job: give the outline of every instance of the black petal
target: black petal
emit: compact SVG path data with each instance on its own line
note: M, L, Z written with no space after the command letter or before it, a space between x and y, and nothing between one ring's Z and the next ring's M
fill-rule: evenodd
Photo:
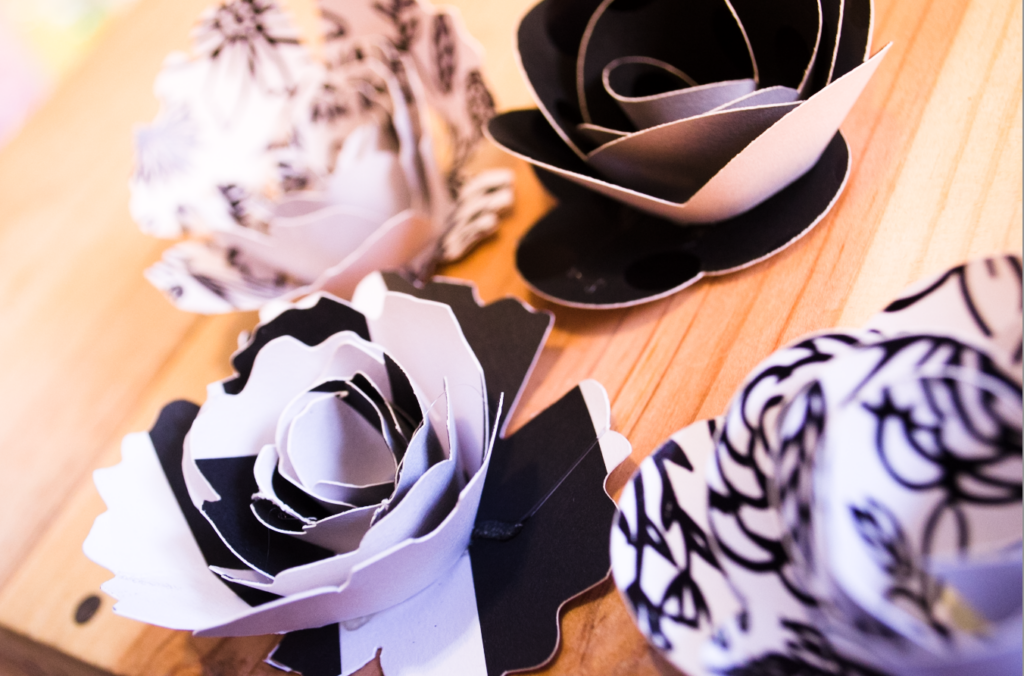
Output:
M330 551L288 535L270 530L260 522L250 508L252 497L258 490L253 472L256 456L234 457L196 460L202 474L221 497L220 501L203 503L203 510L225 542L244 561L246 566L272 576L286 569L324 559L334 555Z
M198 406L188 401L180 400L169 403L164 407L149 434L167 480L196 542L208 565L237 569L247 567L224 543L206 518L195 508L187 491L182 471L183 442L199 410ZM277 599L276 595L225 581L217 577L247 603L254 606Z
M338 676L341 672L339 624L334 624L323 627L287 633L268 658L268 662L276 666L289 669L305 676Z
M840 133L835 136L816 165L794 183L749 211L728 220L709 225L681 226L612 200L546 171L537 172L545 186L559 198L559 204L535 224L519 243L516 264L523 277L539 294L567 303L585 306L628 306L672 293L698 280L702 274L718 274L741 268L770 256L792 243L820 222L844 186L850 169L849 150ZM538 111L517 111L496 117L489 127L496 140L526 146L531 132L543 122ZM535 138L537 143L556 140Z
M603 491L606 468L583 395L577 387L509 438L497 440L476 521L484 529L492 522L521 525L517 533L505 540L475 539L469 548L488 675L497 676L509 670L529 668L548 660L558 643L558 610L563 602L603 580L609 572L608 534L616 507Z
M285 335L289 335L308 345L317 345L336 333L347 330L352 331L369 341L369 334L365 317L350 306L322 297L312 309L289 309L265 324L258 326L249 344L232 358L232 364L239 375L223 383L224 390L229 394L237 394L242 391L247 381L257 354L272 339Z

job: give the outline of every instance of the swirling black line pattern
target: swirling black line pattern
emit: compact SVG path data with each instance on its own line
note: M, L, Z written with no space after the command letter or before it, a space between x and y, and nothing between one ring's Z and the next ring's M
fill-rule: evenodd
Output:
M414 11L416 7L416 0L390 0L386 2L377 2L373 4L374 9L386 17L394 26L397 34L393 42L394 46L401 52L407 52L415 40L419 27L419 21Z
M349 33L349 29L345 20L339 15L321 6L320 9L320 16L323 27L323 36L325 41L329 42L346 37Z
M768 418L773 419L786 404L784 392L793 388L795 379L814 375L816 367L835 358L836 354L859 344L859 340L851 334L832 333L806 339L779 353L782 357L790 357L791 361L783 363L777 358L775 363L764 368L748 381L732 406L714 453L719 467L731 465L750 473L757 492L745 491L730 481L728 472L720 472L724 492L709 486L709 517L713 531L716 518L731 520L743 537L743 545L753 546L756 555L744 554L736 545L721 537L716 538L719 550L731 561L750 571L775 573L792 596L811 608L817 603L793 578L790 558L781 540L763 535L747 522L744 514L751 516L771 510L769 491L774 468L761 466L757 458L773 458L779 452L770 436ZM759 395L764 388L774 391L770 396Z
M493 97L479 70L475 69L466 74L465 89L466 113L471 123L470 130L464 134L453 124L449 128L453 149L453 158L447 181L449 190L454 199L463 183L462 172L483 132L484 127L495 114L495 105Z
M955 284L959 292L960 300L978 329L984 336L993 337L993 329L985 318L977 300L978 293L972 290L968 270L980 268L978 264L964 264L951 269L937 279L926 288L914 294L898 299L885 308L884 313L895 313L905 310L938 293L950 282ZM1013 285L1018 289L1022 289L1022 268L1020 256L1008 255L1001 257L987 258L983 263L986 274L992 279L996 279L1005 274L1001 268L1007 270L1014 281ZM1014 363L1020 364L1024 355L1024 346L1019 341L1012 356ZM1024 300L1024 290L1017 303L1018 308Z
M644 509L645 499L643 476L639 475L633 480L636 508L636 531L631 531L628 521L620 514L615 525L635 554L637 577L623 590L637 617L647 622L649 639L661 650L671 650L673 646L662 624L669 621L696 629L712 622L711 612L706 598L693 574L691 562L696 555L715 568L719 567L706 533L679 503L668 474L667 465L672 464L692 472L693 467L682 448L670 439L656 451L651 458L657 468L662 497L658 514L650 514ZM663 597L659 600L651 599L640 585L640 574L648 550L673 563L679 571L667 586ZM665 538L665 534L677 525L682 533L684 548L682 560L677 560ZM709 425L713 433L715 423L711 419Z
M876 453L886 473L899 486L914 493L939 493L917 534L917 551L894 512L875 498L848 508L854 527L889 580L883 594L928 625L942 639L951 639L951 629L938 619L936 610L943 593L943 582L929 574L924 564L935 551L941 525L946 524L946 541L961 555L972 549L972 522L966 507L995 508L1021 504L1022 496L1020 466L1022 439L1020 419L1012 414L1021 409L1021 387L1012 376L1003 372L988 354L948 336L912 335L879 342L869 348L878 352L873 368L850 396L850 401L868 414ZM893 378L886 370L908 368L898 362L912 360L914 372L911 376Z
M792 544L791 555L802 557L805 564L813 561L812 522L813 486L813 454L824 431L826 413L824 395L821 384L815 381L789 404L784 412L779 451L776 458L776 472L775 485L778 492L778 503L786 528L786 533Z
M433 19L433 48L438 85L441 93L448 94L453 90L454 76L457 70L458 57L455 30L449 15L440 12Z
M999 411L1000 395L1015 393L1020 409L1021 386L1000 370L988 355L955 339L941 336L908 336L879 343L876 347L884 351L876 367L860 387L869 386L871 377L901 354L924 346L930 364L981 374L982 378L1003 390L999 393L950 375L923 375L916 381L921 395L908 403L901 403L891 387L881 388L881 401L861 403L874 419L876 451L888 474L905 489L916 491L941 489L945 495L927 519L922 537L922 555L932 554L936 531L942 517L949 513L956 527L956 541L960 552L968 551L971 535L963 505L999 506L1020 503L1022 499L1022 477L996 471L999 467L1020 458L1022 453L1022 436L1019 422L1007 418L1004 411ZM893 462L891 440L885 433L894 428L900 432L901 441L921 460L935 467L935 474L927 478L910 477ZM955 425L969 436L969 448L956 448L948 428ZM928 423L921 420L942 421L938 423Z
M903 529L895 515L884 504L869 498L863 506L850 506L850 512L858 533L870 549L873 557L890 577L892 581L885 593L886 598L892 601L905 603L942 637L948 637L950 631L936 616L934 610L943 590L943 584L920 567Z
M806 624L783 620L782 625L789 635L785 642L785 651L767 653L748 663L724 672L729 676L885 676L885 674L850 660L839 654L824 635L816 628Z

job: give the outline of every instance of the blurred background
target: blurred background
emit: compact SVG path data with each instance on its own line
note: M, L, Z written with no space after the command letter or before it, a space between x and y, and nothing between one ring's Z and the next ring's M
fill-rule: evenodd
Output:
M4 146L14 135L31 113L42 104L60 81L74 71L110 20L137 0L0 0L0 113L0 147Z

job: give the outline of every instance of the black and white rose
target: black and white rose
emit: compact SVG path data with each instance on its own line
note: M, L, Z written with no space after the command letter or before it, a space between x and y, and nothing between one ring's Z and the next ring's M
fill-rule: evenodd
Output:
M491 120L488 131L501 147L544 169L639 209L681 224L713 223L730 219L765 201L811 169L833 141L844 118L881 61L886 49L871 57L872 10L870 1L806 0L791 2L632 0L544 0L523 17L518 33L518 57L539 109L508 112Z
M287 633L271 661L304 673L349 674L379 654L387 675L461 672L486 676L537 665L558 646L558 611L566 599L601 581L609 570L604 535L614 510L603 486L609 472L629 454L629 443L610 429L609 402L601 385L586 380L511 436L502 433L549 330L552 318L510 298L482 306L470 285L435 281L419 289L396 275L371 275L360 284L351 303L321 294L308 297L258 326L232 360L237 375L211 385L202 407L181 400L165 407L152 431L125 437L120 465L96 471L95 482L109 510L98 517L83 548L88 556L116 574L102 588L117 599L115 612L137 620L212 636ZM535 618L520 629L508 628L509 616ZM551 566L564 557L579 557L573 566Z

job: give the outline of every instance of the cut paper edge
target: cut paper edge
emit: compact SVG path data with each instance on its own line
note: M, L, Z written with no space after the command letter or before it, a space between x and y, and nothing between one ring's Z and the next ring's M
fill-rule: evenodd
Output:
M588 103L587 96L588 84L597 84L592 80L588 82L588 71L591 77L596 76L604 85L604 74L609 65L625 59L635 59L638 55L628 53L601 64L588 63L588 54L591 50L591 44L594 39L594 34L605 15L614 3L614 0L602 0L589 16L586 27L580 39L575 60L575 88L579 109L583 122L587 124L596 124L591 114L591 104L598 102L594 99ZM740 35L742 35L751 67L751 80L758 82L758 65L748 37L747 30L732 6L725 3ZM694 83L690 75L673 66L669 67L678 74L684 75L681 79ZM632 6L639 12L650 9L649 3ZM622 103L604 86L603 91L612 99ZM676 34L675 40L687 40L690 36ZM619 109L627 119L631 117L620 105ZM599 71L594 72L593 67L600 67ZM637 30L637 26L631 26L632 30ZM702 84L713 84L709 81ZM813 64L813 56L809 62Z
M516 256L517 270L529 289L538 296L556 304L583 309L617 309L634 306L663 299L695 284L705 276L724 275L753 266L770 258L796 243L817 226L831 211L846 188L852 168L852 157L844 138L838 133L816 167L789 186L737 219L755 218L764 209L775 209L778 205L792 203L796 209L803 205L789 198L787 191L796 189L815 176L814 172L830 170L825 165L832 157L834 144L839 143L842 147L835 146L835 159L841 161L843 168L841 179L829 193L827 202L793 234L780 243L773 243L764 251L757 251L753 256L741 258L737 263L703 270L701 257L696 257L685 251L686 255L699 261L696 271L676 284L657 291L649 292L636 288L631 298L605 301L584 301L577 292L572 298L568 294L558 293L524 268L524 246L540 246L530 243L532 238L553 236L540 234L548 230L554 231L560 222L578 224L570 227L579 232L579 237L564 236L574 242L587 241L588 233L592 233L593 223L574 214L579 210L574 207L581 200L593 200L591 196L565 197L555 193L558 204L535 224L520 241ZM695 241L686 238L685 233L700 232L703 228L717 229L729 222L681 229L674 222L662 221L665 231L685 242ZM795 218L780 206L776 218L791 222ZM575 270L585 281L589 279L587 271ZM574 268L566 268L565 275L572 271ZM633 208L622 204L623 209ZM724 232L719 229L708 232Z
M469 553L473 568L477 602L489 676L535 669L557 654L561 641L560 619L568 602L607 579L609 567L605 536L615 509L607 489L609 474L632 450L624 436L609 430L609 399L601 384L585 380L497 445L488 488L477 517L477 527ZM517 478L524 475L537 477L537 482L517 487ZM515 525L511 533L497 527Z
M346 581L343 585L315 588L258 606L220 622L196 629L196 635L212 637L249 636L270 633L282 633L358 619L397 605L428 587L460 558L468 545L472 522L468 520L469 502L478 503L485 478L489 455L483 467L460 492L457 503L441 523L429 533L399 543L353 567ZM413 583L394 584L396 572L415 572ZM407 565L409 560L432 561L431 572L424 573L425 568ZM447 553L436 556L424 555L421 550L439 547ZM377 584L370 584L367 578L377 578ZM405 566L394 562L404 558ZM386 594L374 593L386 590Z
M531 358L514 393L502 392L506 404L504 407L505 415L497 417L500 423L497 430L499 436L504 437L511 420L511 414L517 407L541 355L543 345L545 345L554 325L554 314L548 310L538 309L521 299L509 295L488 304L479 296L478 287L473 283L460 279L442 276L435 276L427 283L420 285L408 281L391 273L387 275L391 281L391 287L381 273L372 273L360 285L361 290L365 284L364 306L368 308L377 307L381 301L373 299L382 295L390 289L431 300L431 290L437 285L455 286L469 291L471 299L477 310L484 311L501 303L515 303L531 316L544 317L545 325L543 330L534 340L538 347L531 352ZM454 311L458 306L454 303L449 303ZM358 288L354 299L361 296ZM473 350L479 356L483 351Z
M341 661L341 676L347 676L374 660L379 651L381 671L388 676L411 674L418 676L447 676L455 673L476 676L487 676L483 642L475 601L475 590L468 551L464 553L450 570L430 586L401 604L366 619L365 623L349 628L344 623L338 626Z
M136 620L179 630L192 630L202 623L220 621L250 607L212 574L168 484L147 432L126 435L122 443L122 457L119 464L94 471L94 480L108 510L98 517L83 545L83 551L89 559L112 572L115 576L101 585L102 590L116 599L114 610L117 614ZM153 603L148 595L159 588L165 595L163 602ZM138 548L139 536L149 544Z
M485 374L478 358L466 339L460 323L449 305L404 294L389 291L384 295L381 315L367 317L372 341L378 345L408 373L410 379L423 389L427 400L432 401L442 393L440 378L448 379L451 389L452 407L456 414L455 422L462 445L458 452L462 454L463 468L472 475L476 474L482 463L488 436L488 417ZM421 342L427 337L435 338L435 344L427 346ZM419 329L414 339L409 332L410 325ZM437 352L433 358L425 352Z

